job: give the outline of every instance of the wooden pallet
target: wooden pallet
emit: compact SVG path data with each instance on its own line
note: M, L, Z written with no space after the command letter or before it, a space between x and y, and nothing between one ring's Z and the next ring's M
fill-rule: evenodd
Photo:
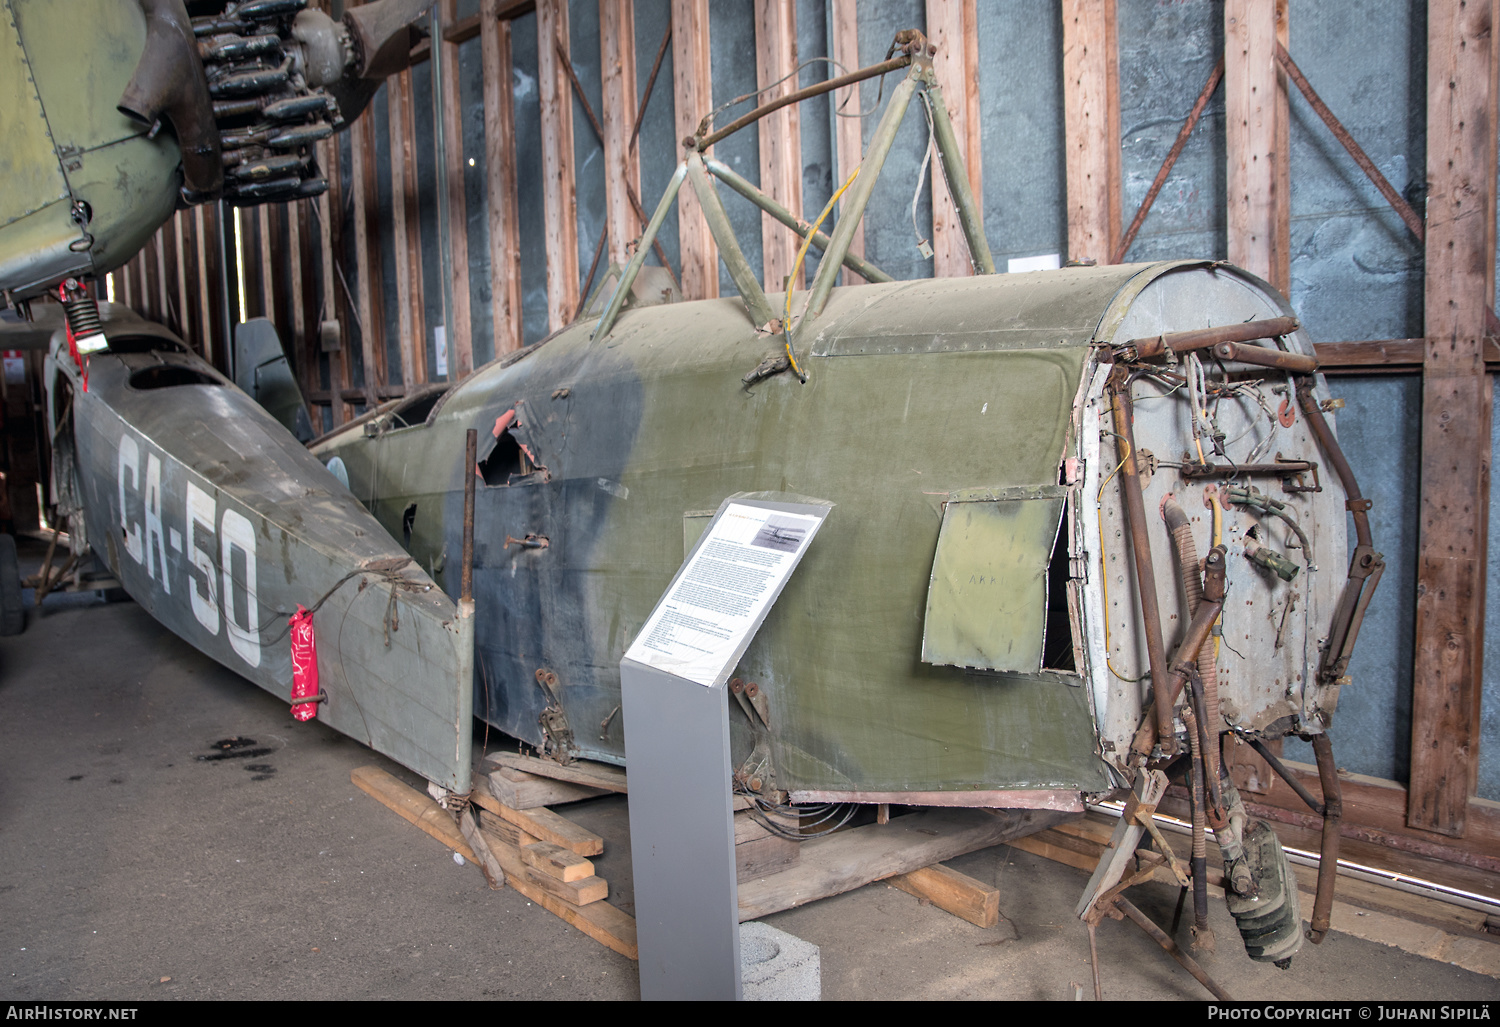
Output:
M764 815L741 808L736 815L740 921L751 920L883 880L977 926L989 928L1001 923L998 890L942 865L942 861L1074 819L1077 815L1052 811L935 808L797 843L764 826ZM496 799L491 783L495 772L516 768L503 765L486 774L476 773L472 801L479 813L477 830L504 875L505 883L611 949L636 960L635 919L606 901L608 885L596 875L588 857L603 853L604 839L546 807L518 810ZM452 815L431 798L375 767L352 771L353 784L470 861L483 859L465 839ZM794 820L782 817L772 821L790 829Z

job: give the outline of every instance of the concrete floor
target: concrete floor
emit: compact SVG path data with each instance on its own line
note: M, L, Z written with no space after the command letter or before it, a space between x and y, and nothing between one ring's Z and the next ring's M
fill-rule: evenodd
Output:
M297 724L282 704L178 640L132 603L106 604L91 596L50 598L20 636L0 639L0 999L633 999L639 996L635 966L508 889L489 892L475 866L457 866L450 851L352 786L349 771L372 763L416 784L409 772L318 724ZM1090 994L1087 932L1070 913L1086 877L1078 871L1002 846L955 860L954 867L1000 888L1002 911L1015 927L981 930L882 883L769 918L768 922L820 946L825 999L976 998L1071 999L1077 984ZM1246 999L1500 999L1500 981L1336 932L1321 946L1306 945L1286 972L1245 959L1227 912L1214 908L1220 954L1205 965L1231 994ZM1098 931L1107 999L1205 999L1201 987L1131 925L1106 921ZM616 904L631 911L627 812L623 796L565 806L565 814L606 837L606 855L595 860ZM1135 902L1162 923L1169 923L1176 891L1148 886L1134 891ZM207 760L229 738L254 739L252 758Z

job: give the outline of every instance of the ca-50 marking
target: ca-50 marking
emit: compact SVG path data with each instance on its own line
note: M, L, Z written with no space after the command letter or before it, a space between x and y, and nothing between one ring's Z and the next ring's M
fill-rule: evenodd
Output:
M231 508L217 509L216 500L191 480L186 482L183 519L186 529L190 605L196 620L214 637L224 625L233 651L251 667L259 667L261 660L258 621L256 538L252 524L243 514ZM142 475L140 446L134 436L120 436L117 467L120 526L129 558L144 566L150 581L160 580L163 591L172 596L167 547L182 553L185 538L176 528L163 528L162 461L156 453L148 451ZM237 583L232 573L236 550L245 562L244 580ZM214 534L218 537L216 565Z

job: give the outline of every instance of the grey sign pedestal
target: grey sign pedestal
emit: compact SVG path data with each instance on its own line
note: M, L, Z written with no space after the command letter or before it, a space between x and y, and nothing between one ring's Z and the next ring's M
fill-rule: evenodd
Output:
M695 999L737 1000L742 996L726 682L832 505L799 497L757 493L731 497L723 503L621 662L622 714L630 779L629 807L641 993L645 1000Z

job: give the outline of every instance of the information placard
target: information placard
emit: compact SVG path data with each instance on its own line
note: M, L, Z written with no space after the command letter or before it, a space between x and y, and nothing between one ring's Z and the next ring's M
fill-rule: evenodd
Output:
M731 501L712 524L624 657L710 688L729 672L821 524L822 517Z

